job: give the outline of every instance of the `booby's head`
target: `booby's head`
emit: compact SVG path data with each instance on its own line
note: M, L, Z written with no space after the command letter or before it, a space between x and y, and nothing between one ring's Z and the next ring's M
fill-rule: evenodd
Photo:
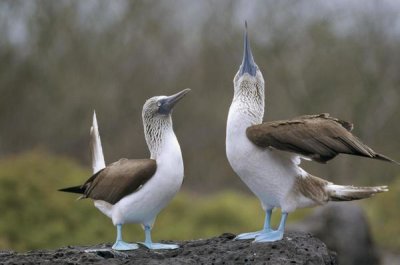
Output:
M251 76L255 77L258 70L258 67L255 62L252 53L249 40L248 39L247 25L247 21L245 22L244 43L244 47L242 63L240 66L238 74L242 76L246 73L250 75Z
M144 103L142 115L144 120L150 121L154 119L164 119L170 116L174 107L191 89L187 88L173 95L169 96L156 96L149 99Z
M175 105L191 90L187 88L173 95L169 96L156 96L151 98L146 101L143 107L142 115L145 135L146 141L150 150L152 158L156 158L163 141L168 132L172 132L172 122L171 115Z
M245 24L244 40L244 44L243 59L238 71L235 76L233 81L234 83L234 102L238 101L242 103L248 108L253 108L257 109L257 115L262 117L264 110L264 80L262 74L254 60L251 49L250 44L248 37L247 26L247 21ZM252 109L251 112L255 112Z
M245 23L244 42L243 59L238 71L234 78L235 93L241 91L245 90L247 91L251 90L256 91L264 91L264 80L262 74L254 60L252 53L248 36L247 27L247 20Z

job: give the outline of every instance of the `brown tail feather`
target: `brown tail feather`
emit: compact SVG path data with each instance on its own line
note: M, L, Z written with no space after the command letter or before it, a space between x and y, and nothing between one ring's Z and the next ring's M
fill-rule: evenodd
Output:
M331 201L346 201L357 200L371 197L378 193L389 191L387 186L364 187L345 186L332 184L328 184L326 187L327 192Z
M57 190L59 191L72 193L83 194L85 193L85 188L82 187L82 184L81 186L78 186L70 187Z

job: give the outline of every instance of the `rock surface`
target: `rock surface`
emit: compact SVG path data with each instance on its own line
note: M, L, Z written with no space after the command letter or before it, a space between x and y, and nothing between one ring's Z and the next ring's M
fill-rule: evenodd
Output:
M142 247L137 250L121 252L110 250L111 244L106 244L87 247L83 247L71 246L54 250L36 250L25 253L19 253L8 251L0 251L0 264L117 264L235 264L301 264L314 265L328 264L333 265L337 264L335 253L329 251L324 243L308 234L296 232L290 232L285 234L284 240L272 243L254 243L250 240L240 241L231 240L236 236L227 233L215 238L177 242L181 247L175 250L152 251Z

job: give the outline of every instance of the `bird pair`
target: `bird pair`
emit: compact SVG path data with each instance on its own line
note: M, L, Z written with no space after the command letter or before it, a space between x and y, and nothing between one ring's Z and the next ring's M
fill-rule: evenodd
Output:
M231 167L259 199L266 214L263 230L238 235L236 239L253 239L257 242L270 242L282 239L288 214L298 208L311 207L324 204L330 201L345 201L363 199L388 190L387 186L359 187L337 185L311 175L299 167L302 158L324 163L341 153L354 155L398 163L391 159L374 151L351 134L352 124L332 117L326 114L302 116L295 119L263 123L264 107L264 79L253 58L248 38L246 24L243 61L234 79L234 95L228 116L226 136L226 153ZM172 126L171 112L176 103L191 90L186 89L171 96L161 96L150 98L144 105L142 115L146 141L151 154L150 159L135 160L129 159L122 159L106 167L104 161L95 114L91 131L92 145L93 176L82 185L60 190L83 194L80 198L91 198L98 209L110 218L117 229L117 239L112 248L118 250L129 250L138 248L138 244L129 244L122 240L122 225L126 223L141 223L145 231L145 242L140 243L151 249L175 249L178 245L153 243L151 239L151 230L157 215L167 204L179 190L183 180L184 172L181 150ZM273 230L269 227L273 208L281 208L282 214L281 221L277 230Z

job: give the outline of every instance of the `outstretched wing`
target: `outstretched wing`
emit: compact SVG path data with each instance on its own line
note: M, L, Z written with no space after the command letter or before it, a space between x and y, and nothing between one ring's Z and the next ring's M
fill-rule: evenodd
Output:
M292 152L309 158L318 162L325 163L341 153L366 157L398 163L391 159L374 151L351 133L353 126L352 124L329 116L329 114L325 114L303 116L290 120L267 122L249 127L246 132L247 136L255 145L265 148L269 147L284 151Z
M157 168L156 161L152 159L121 159L98 172L86 181L81 187L84 191L83 198L90 198L96 200L103 200L111 204L114 204L124 197L134 192L147 182L154 174Z

